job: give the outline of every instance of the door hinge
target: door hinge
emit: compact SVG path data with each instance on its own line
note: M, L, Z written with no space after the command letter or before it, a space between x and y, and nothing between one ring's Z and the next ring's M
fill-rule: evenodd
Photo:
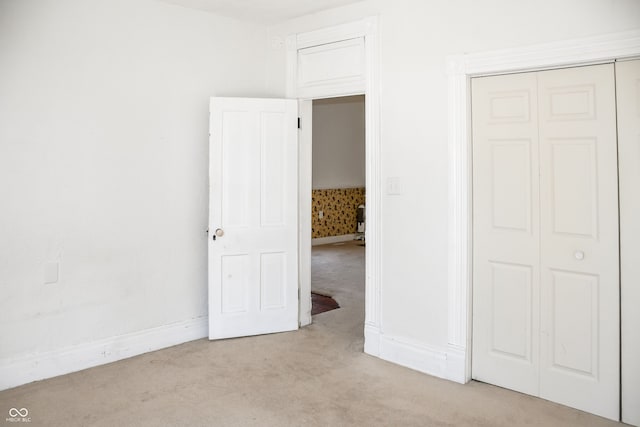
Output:
M300 129L301 129L301 119L302 118L298 117L297 122L297 128Z

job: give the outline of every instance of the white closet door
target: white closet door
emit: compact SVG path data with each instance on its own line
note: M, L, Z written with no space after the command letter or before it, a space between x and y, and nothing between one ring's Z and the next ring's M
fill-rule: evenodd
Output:
M537 396L613 419L619 418L619 266L615 84L612 64L474 79L472 83L474 251L473 302L473 378Z
M474 142L473 147L474 218L473 359L472 374L475 379L534 395L538 394L539 293L539 196L538 173L537 87L535 74L527 73L474 79L472 86L473 107L472 114Z
M617 158L614 64L539 72L538 76L539 100L541 187L541 354L540 397L613 419L619 419L619 256Z
M622 421L634 425L640 425L640 311L637 306L640 301L640 215L640 60L616 62L616 78L618 113L618 127L620 191L621 281L622 337Z

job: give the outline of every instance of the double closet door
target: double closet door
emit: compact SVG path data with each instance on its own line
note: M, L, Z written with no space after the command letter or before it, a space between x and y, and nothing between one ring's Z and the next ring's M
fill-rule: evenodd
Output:
M478 78L472 80L473 159L473 235L474 239L473 294L473 378L614 419L619 419L620 395L620 301L618 183L616 120L615 73L613 64Z

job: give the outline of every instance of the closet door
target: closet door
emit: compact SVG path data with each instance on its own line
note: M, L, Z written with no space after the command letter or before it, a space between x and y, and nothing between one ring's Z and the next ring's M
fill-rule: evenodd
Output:
M613 64L472 79L473 160L473 347L472 378L540 397L617 420L620 400L618 200L615 85Z
M621 277L622 341L621 345L622 357L622 421L634 425L640 425L640 311L637 306L640 299L640 155L640 60L616 62L616 79L618 110L618 129L620 185Z
M619 419L619 256L617 159L615 85L613 63L595 66L571 68L538 73L541 203L541 284L540 397L613 419Z
M537 99L536 75L531 73L478 78L472 81L473 110L473 228L474 232L473 309L473 345L472 374L475 379L534 395L538 395L539 291L539 213Z

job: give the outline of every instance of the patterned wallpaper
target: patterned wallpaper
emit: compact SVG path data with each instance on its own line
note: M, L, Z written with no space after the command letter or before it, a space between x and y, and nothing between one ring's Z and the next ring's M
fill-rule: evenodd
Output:
M316 238L342 235L355 233L357 229L356 218L357 220L357 207L365 202L365 188L347 188L345 189L334 189L312 190L312 238ZM319 218L319 211L323 211L325 216L321 219Z

